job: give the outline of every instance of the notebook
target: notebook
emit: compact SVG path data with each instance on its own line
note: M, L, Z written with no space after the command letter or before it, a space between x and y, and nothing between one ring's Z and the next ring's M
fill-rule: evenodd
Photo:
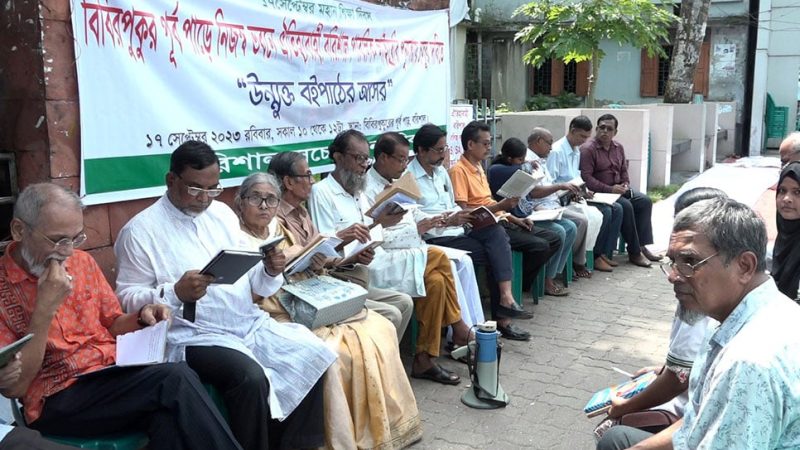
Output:
M605 413L610 409L612 398L619 397L627 399L631 398L639 393L649 386L657 377L656 372L648 372L623 383L603 389L594 394L584 408L584 412L589 418Z

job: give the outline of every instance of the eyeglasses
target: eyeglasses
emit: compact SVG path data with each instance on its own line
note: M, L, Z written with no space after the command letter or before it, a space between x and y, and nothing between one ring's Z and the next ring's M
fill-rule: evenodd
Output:
M314 175L309 171L308 173L304 174L299 174L291 175L291 177L296 178L305 178L309 180L311 180L312 179Z
M204 193L210 198L214 198L219 196L223 192L223 188L218 186L219 187L208 189L204 189L192 186L187 186L187 192L191 197L196 197L202 193ZM183 180L180 174L176 174L179 179Z
M675 271L682 277L686 279L692 278L700 267L719 254L718 252L717 252L694 264L670 262L661 263L660 268L665 275L670 276L673 271Z
M349 153L345 153L345 155L347 155L353 158L357 163L361 164L368 163L371 159L369 155L357 154Z
M485 147L490 147L491 145L491 140L485 140L483 141L472 141L474 142Z
M83 231L74 237L70 238L65 237L57 241L58 242L54 241L41 232L26 224L30 230L46 240L48 242L53 245L54 250L67 249L71 247L74 248L78 247L84 243L87 239L87 235Z
M600 131L614 131L614 127L607 125L601 125L596 128Z
M261 203L265 203L268 208L276 207L279 203L279 198L273 195L262 197L259 195L250 195L244 198L249 205L255 207L260 207Z
M542 141L544 141L547 145L552 146L552 145L554 141L552 139L550 140L542 139Z
M445 146L439 147L431 147L430 150L432 150L436 152L437 153L443 153L448 150L448 146L446 144Z
M410 159L409 157L401 157L394 155L390 155L390 157L396 160L402 164L409 164L407 163L411 160Z

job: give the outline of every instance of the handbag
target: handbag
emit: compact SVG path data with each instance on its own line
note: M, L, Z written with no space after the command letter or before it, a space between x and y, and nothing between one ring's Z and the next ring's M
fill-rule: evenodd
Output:
M617 419L606 418L597 425L594 430L595 439L598 443L603 435L611 428L618 425L623 425L632 427L656 434L681 419L669 411L655 409L635 412L626 414Z

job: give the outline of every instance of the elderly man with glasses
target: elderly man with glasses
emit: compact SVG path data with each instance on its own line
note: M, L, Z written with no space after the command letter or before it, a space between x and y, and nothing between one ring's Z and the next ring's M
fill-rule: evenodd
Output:
M285 258L282 252L273 249L245 275L231 284L211 284L214 278L198 271L222 249L249 249L250 245L240 228L238 217L225 203L212 200L221 194L219 161L213 150L203 142L187 141L171 154L170 169L166 176L167 192L155 203L130 220L123 228L115 245L118 267L117 292L126 311L136 311L146 302L165 305L177 313L168 335L167 351L169 360L186 362L206 381L221 391L229 412L232 432L244 449L317 447L324 444L321 377L337 356L312 332L298 324L278 323L252 302L255 294L266 298L282 287ZM253 202L275 204L275 200L256 198Z
M124 315L115 295L97 264L88 253L74 249L86 240L81 202L76 194L54 184L42 183L28 186L17 199L10 227L14 241L0 260L0 346L5 346L28 334L34 336L8 366L19 366L19 373L4 374L0 388L3 396L22 399L27 426L48 434L84 437L141 430L149 435L149 448L240 449L226 423L213 404L196 374L184 364L162 364L144 367L113 367L116 360L116 336L141 329L169 318L169 307L145 300L134 310ZM39 448L27 442L22 448Z
M780 291L766 272L765 258L767 235L764 223L752 209L731 199L716 198L699 202L683 210L675 219L668 252L671 262L664 268L682 308L704 314L719 322L719 326L708 329L689 379L689 397L683 418L654 436L643 431L627 433L628 440L618 439L613 446L601 447L608 449L630 448L641 449L769 449L800 448L800 328L800 308ZM604 442L611 433L623 434L626 427L610 430L604 437Z

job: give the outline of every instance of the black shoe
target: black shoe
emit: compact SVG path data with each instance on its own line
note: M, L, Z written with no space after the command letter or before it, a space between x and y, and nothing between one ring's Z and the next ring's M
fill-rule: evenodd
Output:
M518 304L514 303L512 307L498 305L496 311L495 315L499 318L518 319L529 319L533 318L533 313L525 310L520 306Z
M528 341L532 338L529 332L517 329L511 323L507 326L498 325L497 328L500 332L502 337L511 340L524 341Z

